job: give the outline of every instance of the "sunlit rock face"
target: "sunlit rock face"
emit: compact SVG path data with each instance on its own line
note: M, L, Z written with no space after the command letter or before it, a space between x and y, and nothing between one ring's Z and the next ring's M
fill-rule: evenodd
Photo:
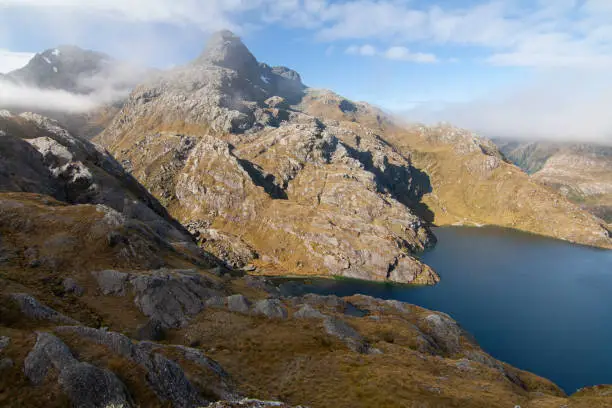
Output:
M413 255L432 245L435 240L426 224L410 207L418 203L427 186L421 174L413 168L409 154L398 152L376 131L356 123L347 124L310 112L310 107L322 101L342 114L356 115L365 108L331 94L314 92L303 85L299 74L285 67L272 67L258 62L240 40L230 32L224 31L214 35L201 56L188 65L169 71L137 87L112 124L97 140L110 150L184 225L198 225L203 245L208 250L227 253L231 263L236 263L236 254L226 250L241 241L243 247L251 249L252 263L283 274L328 275L432 285L438 281L437 275ZM222 244L224 239L232 239L233 245ZM209 231L214 231L214 244Z

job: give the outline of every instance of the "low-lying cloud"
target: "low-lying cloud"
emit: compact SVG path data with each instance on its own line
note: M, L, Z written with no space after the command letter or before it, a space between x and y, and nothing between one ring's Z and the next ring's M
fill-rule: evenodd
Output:
M413 109L401 113L402 117L409 121L432 123L444 121L473 130L490 138L533 139L564 141L612 143L612 80L606 72L589 70L585 71L572 71L542 73L530 83L511 90L505 90L485 98L463 103L439 104L435 107L427 103L423 103Z
M29 110L51 112L76 113L86 113L104 105L114 104L127 98L133 88L155 72L137 65L110 60L103 62L102 68L99 72L89 75L83 75L74 79L74 85L68 89L74 90L74 92L62 89L39 88L32 84L21 83L10 77L0 78L0 109Z
M63 90L38 88L30 85L16 83L5 79L0 79L0 108L12 110L24 110L71 113L84 113L92 111L101 106L112 104L125 99L130 93L131 87L115 87L104 84L100 87L92 89L90 93L74 93ZM101 78L92 77L83 80L83 84L94 85L102 85Z
M15 84L6 80L0 80L0 107L8 109L23 110L38 110L63 112L72 113L83 113L93 110L102 103L93 95L80 95L61 90L41 89L29 86Z

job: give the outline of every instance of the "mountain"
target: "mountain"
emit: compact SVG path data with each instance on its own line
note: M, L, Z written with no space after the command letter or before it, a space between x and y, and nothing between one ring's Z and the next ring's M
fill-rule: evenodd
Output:
M517 165L532 174L533 180L554 189L582 208L603 219L608 223L612 223L612 147L606 145L546 142L509 142L499 141L503 153Z
M88 94L96 90L87 84L87 80L108 70L114 62L110 56L102 53L86 50L73 46L61 46L56 48L47 50L34 56L25 67L18 69L7 74L6 77L15 82L46 89L59 89L74 93Z
M557 143L535 142L526 142L501 139L493 139L494 143L498 146L501 152L512 162L529 174L533 174L542 169L548 159L562 149L563 144Z
M13 87L10 95L0 98L0 108L21 112L32 111L57 120L75 135L89 139L100 132L119 109L123 101L135 85L145 77L152 74L153 70L115 59L105 54L73 46L65 45L38 53L23 67L0 77L0 80ZM39 98L48 98L47 105ZM66 101L73 101L69 106L65 106Z
M4 78L18 84L41 89L62 90L70 93L87 95L101 93L115 93L119 94L128 92L141 80L155 71L124 61L115 59L103 53L82 49L76 46L64 45L38 53L30 60L26 66L6 74Z
M267 274L347 277L396 282L431 284L438 282L437 274L419 261L416 255L436 242L428 226L463 223L500 225L596 246L612 247L612 242L602 221L584 212L560 196L530 181L524 173L504 161L495 145L468 132L448 126L410 128L398 125L392 118L368 104L353 102L331 92L306 87L297 73L285 67L271 67L257 61L240 39L228 31L216 34L202 54L190 64L165 72L138 86L109 127L95 140L111 151L125 167L169 209L170 213L197 235L201 246L236 267L255 267Z
M299 74L287 68L260 64L239 39L228 31L215 35L202 55L191 64L169 71L137 87L111 125L96 140L107 148L185 225L191 228L208 251L232 260L236 267L251 263L279 274L330 275L377 280L428 284L437 282L437 275L413 255L436 242L429 228L409 207L418 201L427 180L411 165L410 158L395 149L369 128L355 123L349 126L310 114L299 104L336 98L309 89L302 84ZM336 106L340 113L357 114L362 107L343 99ZM236 247L245 248L239 253L232 253Z
M432 218L437 225L494 225L521 230L592 246L611 248L610 231L604 221L584 211L561 195L534 181L522 170L507 162L494 143L471 132L443 124L438 126L430 127L416 125L408 129L401 129L389 137L399 148L412 149L414 164L430 176L432 184L431 192L425 195L423 201L433 214Z
M32 217L10 241L19 249L22 244L31 255L25 255L25 263L32 262L38 266L48 264L49 268L56 272L63 268L79 268L78 262L88 261L90 267L100 262L102 267L130 267L134 264L152 268L168 265L166 259L177 258L168 264L179 266L185 262L189 263L203 254L187 231L169 215L163 206L154 198L105 151L97 145L74 137L55 122L36 114L26 113L16 116L0 110L0 191L10 193L4 198L3 221L9 225L16 220L9 215L13 212L26 215L28 207ZM74 259L72 251L85 251L92 256L88 259ZM72 224L82 219L78 235ZM24 255L15 255L20 259Z

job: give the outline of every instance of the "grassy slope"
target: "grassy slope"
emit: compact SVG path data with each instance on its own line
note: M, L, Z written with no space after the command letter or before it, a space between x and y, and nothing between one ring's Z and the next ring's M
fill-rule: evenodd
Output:
M512 228L578 243L608 248L612 248L612 239L603 236L602 221L582 210L557 193L531 180L529 176L518 168L502 161L499 166L491 171L478 169L487 156L480 152L458 154L449 143L432 143L415 132L397 131L389 138L401 149L412 152L412 158L416 166L424 170L430 176L433 191L424 198L425 203L435 215L434 223L438 225L469 224L473 225L488 224Z

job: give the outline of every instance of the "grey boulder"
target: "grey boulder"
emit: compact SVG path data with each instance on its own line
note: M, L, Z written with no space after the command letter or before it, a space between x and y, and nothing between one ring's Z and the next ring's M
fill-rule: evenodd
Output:
M131 280L136 296L134 302L145 315L160 322L164 328L174 328L184 326L188 321L188 317L196 315L204 309L206 300L219 294L215 287L215 283L194 271L178 271L158 270L149 275L140 275Z
M53 369L58 373L57 381L68 396L74 406L86 408L105 408L109 406L116 406L127 407L132 406L125 386L112 372L99 368L87 363L83 363L74 358L68 347L57 337L49 333L38 333L36 345L26 358L24 364L24 371L29 380L38 385L42 384Z
M36 299L28 294L18 293L10 296L19 306L22 313L27 317L38 320L46 320L57 323L76 325L81 324L76 320L68 317L41 303Z
M458 324L448 316L441 314L431 314L424 318L430 336L440 348L442 350L448 354L452 355L461 351L461 336L465 333Z
M129 274L111 270L103 270L105 271L93 272L92 274L96 280L103 295L113 295L124 296L127 292L129 278Z
M0 352L2 352L10 343L10 338L6 336L0 336Z
M78 284L74 279L70 278L66 278L62 283L64 288L65 293L70 293L80 297L84 294L84 289L80 286Z
M327 317L323 323L327 333L340 339L352 350L359 353L366 354L370 353L372 349L365 339L351 326L342 320L334 317Z
M232 295L226 298L227 302L227 306L230 311L235 312L246 314L249 313L250 303L244 296L240 294L235 294L237 295Z
M288 315L287 310L284 306L279 299L264 299L266 300L261 300L255 303L253 311L256 314L263 315L269 318L286 319Z
M311 306L307 304L304 305L300 307L300 308L294 315L295 318L304 319L324 319L326 316L322 313L315 309Z

